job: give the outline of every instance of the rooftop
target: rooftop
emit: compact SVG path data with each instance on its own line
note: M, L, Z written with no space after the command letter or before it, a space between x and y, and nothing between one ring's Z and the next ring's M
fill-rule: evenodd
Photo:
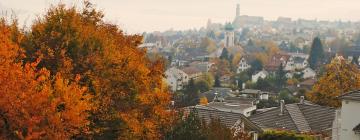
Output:
M211 119L216 119L216 118L220 119L221 123L222 123L228 127L230 128L234 126L240 120L245 123L244 124L245 130L251 131L262 132L263 130L259 127L253 123L247 118L242 114L240 113L231 112L223 111L207 106L197 105L198 106L194 106L187 108L193 111L194 109L199 117L207 122L210 122Z
M182 69L182 71L189 75L201 73L201 70L197 69L199 68L193 67L186 67Z
M228 31L233 31L234 29L233 25L231 23L227 23L225 26L225 30Z
M243 103L236 103L220 102L211 102L205 106L211 107L222 111L229 112L233 112L240 113L244 110L252 107L255 105L245 103L241 104Z
M356 90L358 91L352 91L344 94L340 96L340 100L341 99L351 100L360 101L360 90Z
M360 124L357 125L357 126L353 128L353 131L358 134L360 134Z
M320 132L328 130L332 128L332 124L335 117L335 109L333 108L322 106L310 104L301 104L298 103L294 104L289 104L285 105L282 116L280 113L280 107L278 107L250 116L250 120L259 126L264 129L278 129L294 131L299 132Z

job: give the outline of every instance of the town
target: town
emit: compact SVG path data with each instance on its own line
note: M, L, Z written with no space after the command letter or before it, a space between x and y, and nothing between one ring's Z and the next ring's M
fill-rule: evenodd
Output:
M305 0L299 1L277 0L233 0L229 1L189 0L123 0L119 1L111 0L44 0L30 1L14 0L8 1L0 0L0 139L9 140L360 140L360 29L359 2L355 0Z
M360 22L327 21L309 20L302 19L294 20L290 18L280 17L275 21L267 21L260 17L241 15L240 6L237 3L234 21L221 23L212 23L210 19L205 27L198 30L154 32L144 34L144 43L138 47L147 49L149 57L163 57L166 64L165 80L173 94L174 105L178 108L185 108L189 111L196 110L199 117L210 121L212 117L217 117L229 127L234 127L238 121L245 123L245 128L252 132L253 139L257 139L259 133L269 129L291 131L301 133L307 133L311 132L319 138L324 139L358 139L359 137L360 113L351 112L347 109L352 107L359 108L359 91L348 93L341 98L345 103L340 109L335 106L327 106L320 101L312 102L306 94L312 91L315 85L326 71L324 66L333 63L345 62L353 64L356 68L360 69ZM341 73L341 69L328 73Z

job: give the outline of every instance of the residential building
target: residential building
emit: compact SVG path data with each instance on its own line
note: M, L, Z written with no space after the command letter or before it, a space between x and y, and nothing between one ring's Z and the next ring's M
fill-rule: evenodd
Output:
M241 93L238 94L241 94L239 95L247 98L254 98L260 100L268 100L270 95L270 93L268 92L263 91L254 89L245 89L239 92Z
M271 59L272 60L269 60L268 64L265 65L265 69L270 72L274 72L278 70L279 66L282 65L284 66L284 71L286 66L286 65L290 58L290 55L283 53L277 53L279 54L275 54Z
M215 63L207 62L195 61L189 64L190 67L194 67L198 69L199 70L204 73L209 72L209 71L214 64Z
M229 88L214 88L206 92L204 92L199 95L202 97L206 97L209 102L215 102L215 100L217 100L223 102L225 101L229 103L235 103L233 102L244 104L249 104L253 105L257 103L257 99L253 98L246 98L238 97L238 91L233 91Z
M246 59L244 58L246 57L242 57L238 65L237 72L238 73L240 73L250 68L252 66L250 65L249 65Z
M220 122L225 125L229 128L235 129L235 134L236 132L237 131L242 131L247 132L252 136L252 140L256 140L258 139L258 135L263 132L263 130L252 122L244 115L242 113L220 110L212 107L200 105L189 107L185 110L189 111L187 112L192 111L196 112L198 117L208 123L213 119L220 119Z
M297 85L299 89L300 88L305 88L311 90L313 86L317 81L316 79L310 78L308 79L307 79Z
M186 67L182 69L181 70L188 75L190 81L190 79L191 79L195 80L201 77L202 73L203 75L202 71L197 68L193 66L189 66L191 67Z
M360 104L360 90L356 90L358 91L354 91L346 93L339 98L343 101L342 102L340 122L340 140L359 140L360 138L360 110L359 112Z
M307 56L305 55L300 55L300 54L298 55L292 54L291 57L290 56L287 62L286 62L284 70L288 71L292 71L301 69L305 69L308 65Z
M310 78L314 79L316 76L316 72L310 68L307 68L302 71L303 75L303 78L306 79Z
M252 76L252 82L256 83L260 77L261 78L263 79L266 78L269 74L267 71L263 70L253 75Z
M172 67L165 72L165 76L166 82L172 91L182 90L188 82L189 80L189 76L184 72L174 67Z
M217 99L223 100L228 97L236 97L236 96L232 90L230 89L232 88L214 88L206 92L201 93L200 96L205 97L207 98L208 102L212 102L215 98L217 95Z
M285 104L283 100L280 103L280 107L272 108L263 112L255 114L250 116L250 120L260 127L265 130L278 130L293 131L299 133L303 133L310 132L316 134L326 134L323 136L331 136L332 132L332 126L334 121L335 115L335 109L330 107L323 106L312 104L305 102L303 96L300 103L289 104ZM326 138L329 139L329 137Z

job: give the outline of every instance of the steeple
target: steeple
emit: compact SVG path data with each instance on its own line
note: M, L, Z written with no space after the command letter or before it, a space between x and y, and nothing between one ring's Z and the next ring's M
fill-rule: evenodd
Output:
M236 17L239 17L240 15L240 4L237 4L236 13Z

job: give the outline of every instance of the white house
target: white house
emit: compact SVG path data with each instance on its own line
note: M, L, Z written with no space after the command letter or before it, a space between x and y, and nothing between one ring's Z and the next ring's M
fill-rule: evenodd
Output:
M360 90L351 92L345 94L339 97L342 99L341 115L340 124L340 129L339 133L340 137L340 140L359 140L360 138L360 110L359 112L360 104Z
M298 69L303 69L307 67L308 65L307 58L294 56L291 56L287 62L286 63L284 70L288 71L292 71Z
M303 73L303 77L304 79L311 78L315 78L316 76L316 72L310 68L307 68L302 71Z
M174 91L175 91L183 89L186 84L187 84L189 80L189 76L184 72L174 67L168 69L165 73L166 82L173 92Z
M285 77L288 79L289 79L293 78L294 74L290 72L286 73Z
M188 75L188 79L190 80L191 79L195 80L201 77L202 73L203 75L202 71L195 67L189 66L191 67L186 67L180 70L182 71Z
M259 78L263 78L262 79L266 78L269 74L267 71L263 70L253 75L252 76L252 82L254 82L254 83L258 81Z
M244 57L242 57L238 65L237 72L238 73L240 73L250 68L252 66L249 65Z
M286 71L291 71L295 70L295 66L294 62L293 57L290 57L286 63L284 69Z

